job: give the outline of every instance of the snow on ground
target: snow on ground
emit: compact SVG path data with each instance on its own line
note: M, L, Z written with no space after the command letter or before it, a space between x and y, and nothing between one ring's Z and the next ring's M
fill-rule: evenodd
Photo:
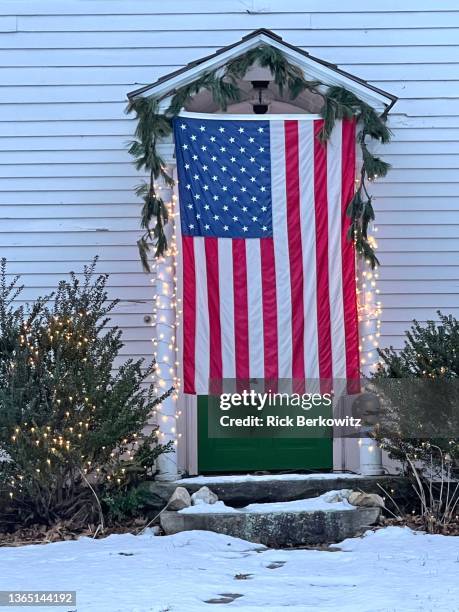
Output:
M223 609L241 612L285 612L288 608L294 612L415 612L457 612L459 608L459 538L428 535L413 532L407 528L390 527L376 532L368 532L363 539L346 539L336 552L312 550L273 550L227 536L203 531L185 532L166 537L123 535L114 535L102 540L87 539L15 548L0 548L0 589L62 589L77 590L77 612L217 612L222 609L216 602L227 602ZM68 608L40 608L34 609L52 612Z
M240 513L244 512L261 513L288 512L306 512L329 511L354 510L357 508L348 502L348 497L352 490L346 489L330 491L316 497L305 499L285 502L259 503L250 504L242 508L236 509L227 505L222 501L218 501L213 504L200 504L184 508L178 512L187 514L216 513Z
M366 477L361 475L352 473L346 473L333 473L289 474L257 475L252 474L209 476L198 476L176 480L176 484L201 484L201 485L234 483L272 481L275 480L285 481L292 480L318 480L342 478L348 478L357 479Z

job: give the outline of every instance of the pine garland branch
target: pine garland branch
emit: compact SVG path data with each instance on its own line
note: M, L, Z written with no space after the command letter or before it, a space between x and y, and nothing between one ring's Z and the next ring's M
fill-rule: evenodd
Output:
M141 226L145 231L137 243L142 264L145 271L150 272L149 258L150 248L155 247L154 256L158 257L164 254L167 249L167 239L163 228L168 221L168 211L163 199L157 194L156 180L162 179L167 187L173 187L173 180L167 172L165 162L157 151L157 144L159 140L168 136L172 129L170 120L163 114L159 113L158 101L151 97L139 97L129 102L126 113L135 113L137 124L133 140L130 144L128 151L133 158L137 170L145 170L148 174L148 179L136 188L136 194L144 200L141 213Z
M354 240L356 251L363 258L374 268L379 262L368 237L368 226L375 218L374 210L372 204L372 198L368 191L366 181L385 176L390 168L390 164L373 155L369 150L366 142L367 136L384 144L390 140L391 134L386 124L386 115L380 116L366 103L343 87L334 86L328 88L322 110L322 117L324 121L324 126L319 137L323 140L327 140L330 136L336 120L354 118L361 128L356 137L362 152L362 164L360 184L349 204L347 212L351 219L351 223L348 238Z

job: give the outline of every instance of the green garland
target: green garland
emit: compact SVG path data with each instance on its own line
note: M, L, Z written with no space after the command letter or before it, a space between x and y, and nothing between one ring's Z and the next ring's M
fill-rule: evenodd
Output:
M222 68L207 72L191 83L176 90L164 115L158 112L159 99L152 96L133 98L128 104L127 113L135 113L137 124L134 141L130 144L129 153L134 157L137 169L148 173L149 179L138 187L136 191L143 199L141 226L145 231L138 243L141 260L145 270L149 270L149 253L153 246L155 258L164 255L167 249L167 241L163 227L168 221L167 208L162 198L158 195L155 182L162 177L168 187L173 185L173 179L167 174L164 163L157 151L157 143L172 132L172 119L177 116L194 95L203 90L210 91L213 100L221 110L225 111L230 103L240 101L241 93L237 83L255 62L270 70L281 94L286 90L292 100L306 90L321 96L323 100L321 115L324 120L323 130L319 136L323 142L328 139L337 120L354 117L360 127L356 137L362 152L362 165L360 183L347 209L351 222L348 239L354 240L357 253L371 263L372 268L379 263L368 238L368 225L375 217L371 198L367 189L367 181L386 175L390 165L372 154L367 148L367 137L386 144L390 139L390 132L386 125L386 115L378 116L372 107L344 88L336 86L328 87L325 92L320 90L325 85L318 81L308 81L299 67L290 63L281 51L268 45L263 44L230 61Z

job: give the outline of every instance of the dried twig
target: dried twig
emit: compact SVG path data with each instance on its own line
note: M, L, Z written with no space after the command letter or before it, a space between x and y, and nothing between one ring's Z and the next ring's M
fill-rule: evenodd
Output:
M150 527L163 512L167 509L169 505L169 500L167 503L157 515L153 517L150 521L139 530L137 535L140 535L146 531L146 529Z
M387 491L380 483L376 483L377 485L386 496L390 499L397 511L398 511L399 515L398 517L385 506L385 509L389 512L396 518L403 517L403 514L400 508L393 498Z
M104 519L102 507L99 499L94 489L86 477L83 471L81 470L80 469L80 473L83 479L86 483L92 492L96 500L99 512L99 517L100 523L97 530L96 531L96 535L100 526L102 533L104 530ZM96 537L95 535L94 538Z

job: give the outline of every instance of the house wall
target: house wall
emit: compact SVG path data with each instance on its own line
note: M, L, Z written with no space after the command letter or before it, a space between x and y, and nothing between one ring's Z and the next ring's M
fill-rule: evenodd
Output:
M152 358L152 328L143 320L152 310L150 278L141 271L135 244L138 234L139 203L132 190L139 181L125 148L135 125L124 113L127 92L239 38L257 27L272 28L285 39L400 97L390 117L394 141L381 151L394 168L386 179L373 185L379 230L380 290L384 309L381 344L402 347L402 334L414 317L421 321L434 317L436 308L459 315L459 44L459 5L453 0L406 0L402 3L389 0L383 5L359 2L284 0L172 0L166 3L137 0L40 0L0 1L0 255L7 257L11 274L22 273L26 300L48 291L71 269L79 270L97 253L100 257L99 271L110 272L110 293L122 300L112 320L124 329L123 356Z

